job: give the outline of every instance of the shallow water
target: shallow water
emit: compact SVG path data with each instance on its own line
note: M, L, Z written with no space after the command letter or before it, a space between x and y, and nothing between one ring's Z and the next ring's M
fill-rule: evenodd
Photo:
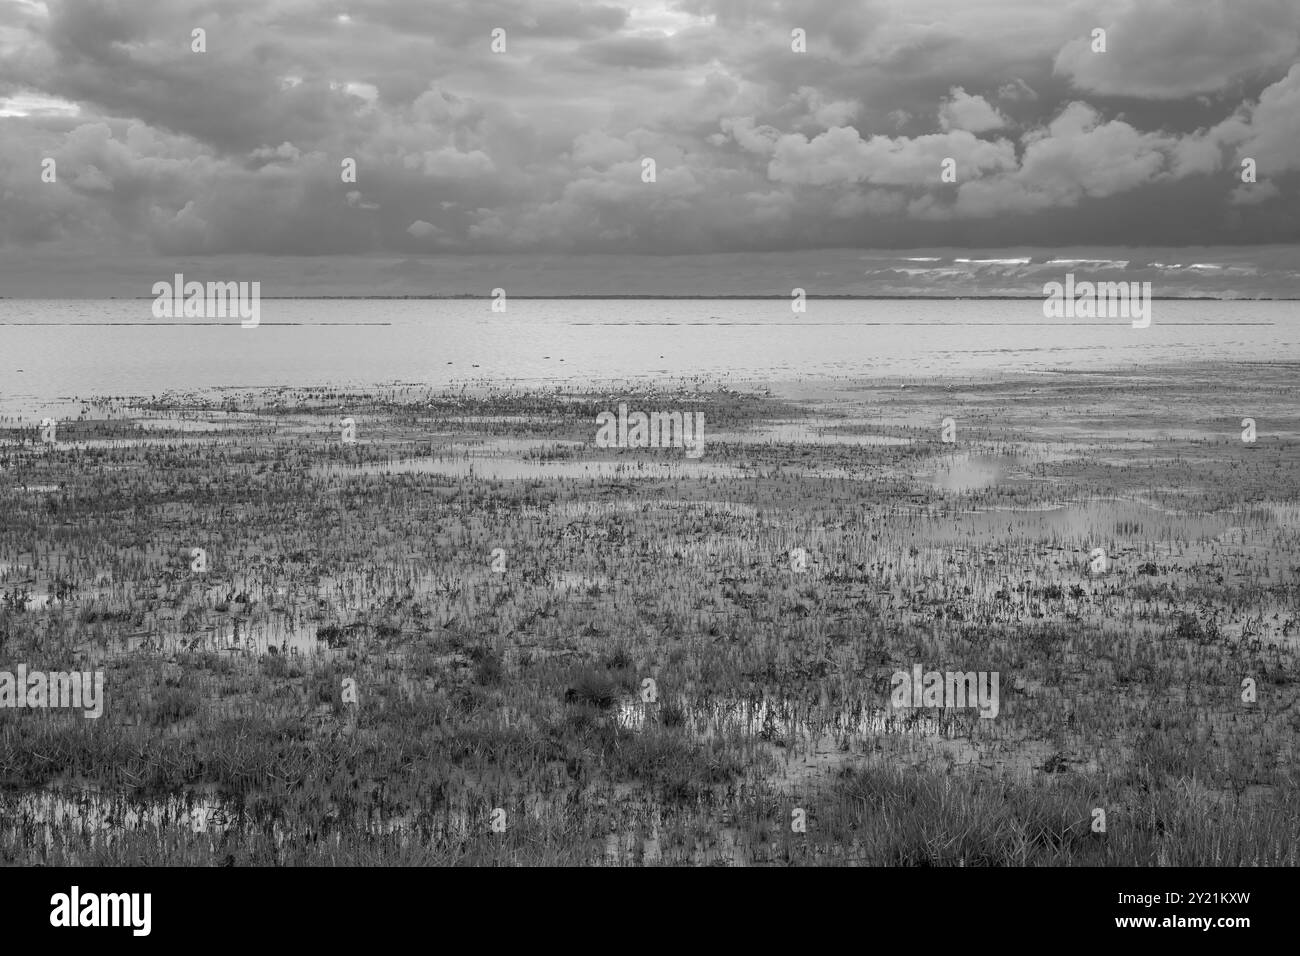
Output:
M0 300L0 374L5 382L0 408L39 406L76 394L145 395L220 387L421 382L438 386L469 381L541 384L601 379L659 381L668 376L744 377L772 382L812 377L959 376L1220 359L1269 361L1300 354L1300 302L1156 301L1151 328L1135 331L1127 320L1094 323L1043 319L1041 300L826 300L810 302L806 315L792 315L788 300L510 300L507 313L492 313L484 300L266 300L258 328L153 321L150 300Z
M423 457L380 463L317 466L312 473L319 476L350 477L364 475L428 474L456 478L476 478L492 480L662 480L704 478L742 478L748 473L736 466L688 460L676 461L551 461L482 456L466 458L445 458Z
M136 634L125 638L122 648L128 651L149 650L175 654L181 651L244 654L256 656L281 654L293 657L312 655L334 656L338 652L317 636L319 625L315 622L287 619L278 615L266 620L216 622L197 632L186 634L169 629L151 634Z
M733 444L792 444L897 446L913 444L913 439L883 435L850 433L839 429L849 426L845 421L833 421L816 425L800 422L778 423L744 432L716 432L706 436L709 441Z
M999 483L1008 474L1008 461L972 454L964 453L937 459L930 484L937 490L952 492L966 492L990 487Z

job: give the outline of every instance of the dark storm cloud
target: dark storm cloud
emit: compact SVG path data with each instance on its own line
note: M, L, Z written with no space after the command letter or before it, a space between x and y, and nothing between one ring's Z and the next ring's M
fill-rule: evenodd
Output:
M944 0L685 0L629 4L539 0L333 2L7 0L0 17L0 258L106 248L135 255L422 256L453 254L716 253L820 248L1294 242L1300 217L1300 66L1300 14L1287 0L1222 0L1193 4L1157 0L1055 9L1036 0L975 4ZM58 182L40 182L41 159L57 160ZM1107 30L1107 53L1091 52L1091 30ZM207 52L191 52L191 30L207 31ZM1258 183L1241 182L1246 159L1257 164ZM806 31L807 53L791 49L794 29ZM343 161L356 161L356 183L340 176ZM957 182L940 180L947 159L955 161ZM505 52L490 47L497 29L504 31Z
M1054 69L1070 78L1078 89L1094 93L1176 101L1197 94L1216 94L1230 89L1241 79L1271 74L1292 64L1300 53L1300 7L1291 0L1255 0L1231 4L1199 4L1193 7L1182 0L1146 0L1117 7L1114 12L1097 18L1096 25L1115 38L1104 57L1091 52L1091 33L1074 38L1056 54Z

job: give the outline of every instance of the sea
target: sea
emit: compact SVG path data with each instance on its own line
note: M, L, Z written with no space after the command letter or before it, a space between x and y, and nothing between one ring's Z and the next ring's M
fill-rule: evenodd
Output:
M622 382L678 386L689 381L741 385L864 379L914 380L1001 377L1094 369L1109 370L1209 361L1300 362L1300 301L1155 300L1148 328L1136 328L1128 318L1045 318L1042 299L810 299L800 314L784 299L506 299L503 312L484 299L262 299L259 325L243 328L238 319L155 319L151 299L0 300L0 411L6 414L95 397L131 397L277 386L365 386L403 384L532 388Z

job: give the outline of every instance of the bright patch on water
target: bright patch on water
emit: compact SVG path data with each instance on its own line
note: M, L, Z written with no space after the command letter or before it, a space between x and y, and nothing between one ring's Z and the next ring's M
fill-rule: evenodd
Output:
M965 492L984 489L997 484L1006 475L1007 465L1002 460L968 454L958 454L938 460L929 482L934 489L950 492Z
M746 432L719 432L710 436L710 440L735 444L786 444L896 446L913 444L912 439L876 434L860 434L839 430L845 423L838 422L833 425L815 426L800 422L784 422L759 428Z
M430 474L454 478L475 478L489 480L577 480L642 479L661 480L707 478L741 478L747 473L735 466L692 461L547 461L473 456L455 459L424 457L378 463L320 466L313 474L347 478L362 475Z

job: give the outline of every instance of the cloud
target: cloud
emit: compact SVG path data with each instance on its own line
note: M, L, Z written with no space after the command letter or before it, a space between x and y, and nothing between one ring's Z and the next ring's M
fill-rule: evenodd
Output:
M586 44L578 49L576 56L595 64L620 69L663 69L681 66L690 61L689 53L666 36L647 36L609 37Z
M613 137L600 130L594 130L580 134L574 139L571 154L572 162L579 166L607 166L632 159L635 155L635 150L630 144L621 139Z
M791 100L795 108L806 112L806 116L802 118L800 125L811 125L820 129L828 129L834 127L847 125L857 117L861 110L861 105L858 101L851 99L828 101L820 90L814 87L806 86L800 88Z
M1038 94L1021 79L1017 77L1015 80L999 87L997 93L998 98L1013 102L1038 100Z
M421 220L417 220L407 227L406 232L413 237L420 239L426 239L436 237L442 235L442 230L428 222Z
M250 154L250 162L260 165L276 162L294 163L301 158L301 151L287 141L275 148L263 147L253 150Z
M1179 0L1124 0L1116 14L1081 28L1078 36L1063 46L1054 60L1054 72L1067 78L1080 90L1098 94L1159 99L1179 99L1205 93L1220 93L1241 79L1290 65L1300 51L1300 7L1292 0L1199 0L1195 4ZM1091 29L1096 26L1106 29L1107 47L1104 53L1092 53Z
M861 0L848 4L840 0L680 0L677 8L692 15L711 18L717 27L733 35L738 30L769 30L777 33L782 43L788 45L792 27L805 29L811 49L831 50L842 55L852 54L861 50L868 39L888 17L887 5L876 0Z
M1021 162L1004 168L1001 175L972 180L962 179L955 204L944 207L931 198L921 200L914 208L916 214L930 218L971 217L1032 213L1043 209L1076 207L1085 197L1105 198L1160 179L1176 140L1158 134L1142 133L1120 120L1103 122L1096 110L1081 102L1071 103L1045 127L1027 133Z
M782 135L778 129L769 125L756 126L753 117L733 117L721 121L720 125L723 131L731 136L740 147L748 152L764 155L771 155Z
M480 150L461 152L451 147L445 147L439 150L425 152L422 157L407 157L407 165L411 168L420 168L424 175L437 178L460 179L490 175L495 169L493 162L487 154Z
M626 9L594 0L382 0L348 7L349 21L287 0L176 0L149 10L111 0L23 4L0 25L0 263L21 253L57 258L88 243L157 255L409 256L440 249L467 255L493 252L703 254L775 249L1093 242L1286 242L1300 219L1300 67L1295 67L1295 4L1268 0L1114 3L1096 24L1087 10L1020 0L973 6L951 0L695 0ZM1107 54L1079 53L1093 24L1108 27ZM1258 163L1258 188L1240 188L1240 160ZM487 44L496 25L508 30L508 52L494 55ZM39 184L39 160L57 159L59 181ZM189 51L192 26L208 29L208 53ZM792 27L808 30L808 53L790 50ZM642 157L657 160L657 182L641 181ZM356 160L357 183L341 182L342 159ZM946 158L957 161L956 184L939 178Z
M1293 65L1285 77L1263 91L1257 104L1245 104L1239 115L1221 126L1224 139L1237 142L1237 157L1253 157L1266 176L1300 169L1300 64Z
M1267 202L1279 198L1281 192L1272 181L1264 181L1251 184L1242 184L1234 189L1230 200L1233 205L1253 205Z
M75 172L72 183L74 189L92 192L112 192L113 184L105 174L92 164L88 164Z
M981 96L967 94L962 87L953 87L950 92L950 97L942 102L939 112L939 125L944 131L955 130L964 130L974 133L980 133L1005 128L1010 122Z
M864 141L855 128L838 126L810 140L799 134L789 134L778 139L768 173L774 181L811 185L864 182L879 185L925 185L939 182L942 161L952 156L968 177L1015 167L1014 146L1007 140L986 143L963 129L913 138L876 135Z

